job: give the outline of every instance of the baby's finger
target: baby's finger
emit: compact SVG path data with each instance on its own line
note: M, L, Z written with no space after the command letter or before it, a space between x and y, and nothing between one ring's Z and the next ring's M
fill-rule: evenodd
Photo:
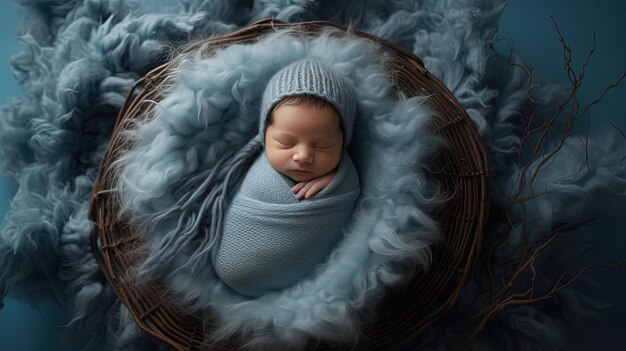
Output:
M297 193L305 186L307 182L299 182L291 188L292 192Z
M307 182L302 189L300 189L296 195L296 198L299 200L305 197L306 194L313 185L315 183L311 182Z
M323 181L317 181L310 186L308 190L305 194L305 199L308 199L312 197L325 187L325 185Z

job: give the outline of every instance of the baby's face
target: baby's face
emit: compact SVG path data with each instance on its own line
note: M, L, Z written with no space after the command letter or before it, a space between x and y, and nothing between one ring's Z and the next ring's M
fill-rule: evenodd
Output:
M341 158L343 146L343 136L340 117L335 109L329 106L320 107L304 105L292 105L284 104L274 110L271 116L271 122L265 132L265 150L266 156L273 168L297 182L307 181L328 173L336 168Z

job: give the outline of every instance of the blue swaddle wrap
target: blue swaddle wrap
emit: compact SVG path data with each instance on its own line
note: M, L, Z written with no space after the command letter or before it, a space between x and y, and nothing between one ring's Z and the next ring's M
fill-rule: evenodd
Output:
M260 154L248 171L225 214L222 236L214 258L214 269L226 284L241 294L257 296L271 290L281 289L297 283L312 272L317 264L321 263L329 255L334 244L340 239L344 226L349 222L355 204L360 192L358 174L348 154L344 150L335 176L328 186L309 199L298 201L290 188L295 185L294 181L273 169L264 153Z

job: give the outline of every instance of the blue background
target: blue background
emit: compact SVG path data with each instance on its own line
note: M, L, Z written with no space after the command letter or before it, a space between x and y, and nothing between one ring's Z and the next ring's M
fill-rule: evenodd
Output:
M580 95L583 102L593 100L601 94L605 87L619 78L626 68L626 41L623 36L626 32L626 1L542 0L517 0L509 3L501 19L500 36L511 39L516 49L525 62L548 81L565 84L567 80L563 63L563 51L550 15L554 16L566 40L572 49L574 67L580 68L593 43L593 31L597 36L596 52L589 67ZM33 307L9 297L0 313L0 351L19 351L56 350L62 324L66 321L61 310L48 300ZM594 271L590 273L597 286L592 290L587 286L580 287L588 293L610 303L613 307L603 311L604 320L589 326L587 334L569 335L572 349L585 350L600 347L610 350L626 350L626 301L621 297L626 296L626 264L619 268ZM20 88L14 80L9 67L9 57L20 49L17 30L20 17L17 6L10 1L2 0L0 7L0 104L6 103L9 99L20 95ZM601 105L594 107L591 111L594 128L608 126L610 121L626 132L626 104L622 103L626 97L626 80L619 87L608 94ZM0 177L0 218L4 217L9 208L9 203L17 187L4 177ZM626 257L626 238L613 236L612 246L603 248L603 256L609 258ZM605 228L613 232L619 232L614 228Z

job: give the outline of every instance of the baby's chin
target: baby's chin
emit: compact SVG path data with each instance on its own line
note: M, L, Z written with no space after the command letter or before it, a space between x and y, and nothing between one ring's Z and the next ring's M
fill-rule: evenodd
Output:
M309 181L319 176L315 173L313 172L291 171L286 171L284 174L295 182L304 182Z

